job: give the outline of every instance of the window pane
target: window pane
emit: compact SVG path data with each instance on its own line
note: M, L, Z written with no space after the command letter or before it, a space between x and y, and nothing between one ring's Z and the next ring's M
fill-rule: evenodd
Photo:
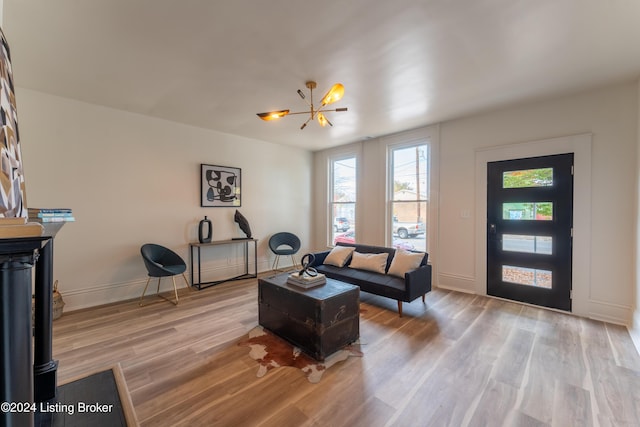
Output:
M502 240L502 250L505 251L531 253L552 255L552 237L544 236L518 235L504 234Z
M521 203L503 203L503 219L508 220L528 220L551 221L553 218L553 202L523 202Z
M391 196L391 222L389 226L391 231L391 246L407 250L427 251L428 196L429 192L429 185L428 160L429 152L427 144L420 144L411 146L393 149L390 154L392 162L391 179L390 188L392 188Z
M333 162L333 189L332 187L333 202L356 202L356 159L354 157Z
M550 289L552 288L552 271L533 269L504 265L502 268L502 281L517 284L529 286L540 287Z
M392 246L399 249L411 250L426 251L426 220L428 213L428 206L427 202L394 202L392 205L393 218L392 216Z
M355 216L355 203L341 203L333 205L333 216L332 214L333 223L332 240L333 244L338 242L351 243L355 243L355 224L354 220Z
M553 168L543 168L541 169L534 169L513 171L503 172L503 188L519 188L542 187L553 186Z
M393 150L393 193L392 198L394 201L417 200L427 200L428 189L427 158L427 144Z
M330 240L329 244L334 244L340 241L350 243L355 243L355 226L356 192L356 157L346 158L332 161L331 166L331 195L330 216Z

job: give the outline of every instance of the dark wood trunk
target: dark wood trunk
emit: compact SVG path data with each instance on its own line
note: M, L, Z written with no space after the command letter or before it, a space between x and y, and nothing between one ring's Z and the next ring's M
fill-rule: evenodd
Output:
M321 361L331 354L359 338L359 287L328 278L325 285L310 289L303 289L286 283L287 273L277 276L259 280L259 324L288 341L312 357Z

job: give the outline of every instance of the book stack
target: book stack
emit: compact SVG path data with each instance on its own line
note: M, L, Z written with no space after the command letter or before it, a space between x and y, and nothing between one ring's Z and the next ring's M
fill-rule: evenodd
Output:
M287 282L289 284L307 289L326 284L326 279L325 275L320 273L316 276L311 276L306 273L301 274L297 272L289 275Z
M28 208L28 213L29 221L44 223L65 222L71 222L75 221L75 217L74 217L71 209L67 208Z

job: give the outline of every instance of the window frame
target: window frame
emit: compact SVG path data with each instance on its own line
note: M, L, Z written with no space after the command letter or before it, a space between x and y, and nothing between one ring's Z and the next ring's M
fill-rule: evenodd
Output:
M394 193L394 151L401 150L421 146L426 146L426 198L413 201L406 201L413 203L425 203L426 207L425 212L422 216L426 227L425 236L425 252L429 253L432 247L432 243L435 236L431 236L430 231L434 228L429 226L432 221L432 202L431 198L432 194L433 176L433 148L430 136L416 136L418 137L408 138L401 142L389 143L387 145L386 161L387 165L386 184L386 196L385 239L387 247L393 247L393 211L394 203L401 202L393 199Z

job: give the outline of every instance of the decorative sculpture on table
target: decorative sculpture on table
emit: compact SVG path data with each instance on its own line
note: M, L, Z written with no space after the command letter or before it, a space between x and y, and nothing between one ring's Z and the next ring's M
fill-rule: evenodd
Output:
M204 219L199 222L198 235L199 233L199 243L210 243L212 240L212 222L204 215Z
M302 268L298 273L299 276L304 276L306 275L310 277L314 277L318 276L318 272L315 268L310 266L310 265L314 263L315 259L315 255L311 253L306 253L302 258L300 262L302 267Z
M252 238L252 234L249 223L248 222L246 218L237 210L236 209L234 217L234 221L238 224L241 230L246 234L246 238L250 239Z

